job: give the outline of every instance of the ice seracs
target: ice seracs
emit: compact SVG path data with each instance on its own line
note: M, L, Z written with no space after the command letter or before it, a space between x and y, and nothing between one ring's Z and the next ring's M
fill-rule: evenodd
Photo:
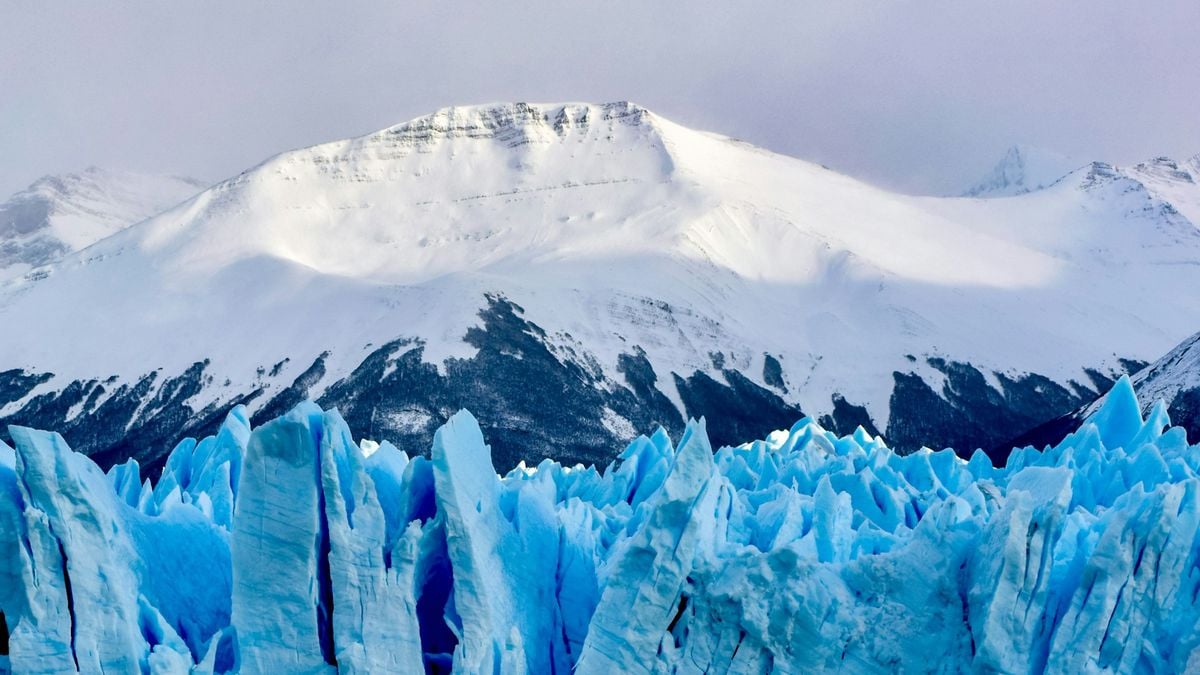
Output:
M899 455L863 431L839 438L808 418L761 441L711 451L702 422L689 424L677 446L663 433L634 441L608 468L565 467L549 461L497 476L476 420L463 411L438 430L430 458L410 456L389 444L355 443L340 415L309 403L250 431L242 408L234 410L216 437L181 443L156 483L137 484L135 465L114 467L106 476L54 434L13 427L14 448L0 446L0 607L8 634L7 657L14 672L100 671L147 672L584 672L1191 672L1200 666L1200 446L1190 446L1159 404L1143 419L1129 381L1123 378L1101 409L1056 447L1019 449L999 468L979 452L967 462L948 450Z

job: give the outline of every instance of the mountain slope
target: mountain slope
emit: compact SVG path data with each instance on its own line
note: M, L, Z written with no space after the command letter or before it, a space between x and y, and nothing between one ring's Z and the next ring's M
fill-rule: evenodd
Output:
M1140 398L1166 401L1169 416L1186 430L1190 439L1200 442L1200 333L1190 337L1162 358L1141 371L1132 380ZM1102 400L1087 408L1086 414L1102 405Z
M1185 431L1191 442L1200 442L1200 332L1186 339L1161 358L1140 370L1131 379L1132 385L1143 405L1142 412L1149 414L1153 404L1162 401L1172 422ZM1019 444L1040 447L1057 443L1074 427L1101 408L1110 397L1110 392L1105 395L1016 439Z
M80 172L44 177L0 205L0 278L11 276L48 263L86 247L132 224L159 213L201 190L205 184L188 178L149 175L90 167Z
M1046 190L999 200L915 198L889 193L811 164L677 125L631 103L455 107L367 136L284 153L38 274L10 282L0 293L0 320L30 330L0 333L0 417L63 431L80 449L112 461L134 453L151 462L164 455L171 432L211 429L231 403L244 402L262 420L308 396L343 409L354 433L390 437L419 449L454 410L467 404L482 417L502 466L568 449L564 460L599 461L601 450L660 423L679 431L686 416L707 415L717 443L758 435L806 412L847 433L860 423L882 431L900 449L932 444L990 448L1002 442L993 429L1029 428L1095 398L1098 386L1194 331L1200 297L1178 291L1200 283L1200 232L1189 218L1196 191L1188 169L1084 167Z

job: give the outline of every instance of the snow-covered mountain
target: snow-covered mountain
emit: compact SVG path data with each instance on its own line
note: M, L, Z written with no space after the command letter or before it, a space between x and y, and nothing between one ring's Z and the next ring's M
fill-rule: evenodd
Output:
M968 462L949 450L898 455L861 429L842 438L808 418L756 442L713 450L703 422L689 424L676 443L663 431L635 440L604 471L546 461L498 476L477 420L460 411L435 433L428 459L386 443L355 442L344 418L307 402L252 431L245 408L235 408L215 436L178 445L157 481L142 481L135 460L103 472L53 433L12 427L13 448L0 443L0 666L13 672L218 673L579 673L1196 673L1200 662L1200 445L1188 446L1181 429L1167 429L1162 403L1143 419L1128 379L1121 378L1103 408L1054 449L1014 451L1002 468L978 452Z
M1015 145L1010 147L993 168L974 184L964 191L963 196L974 197L996 197L1017 195L1049 186L1083 164L1064 155L1048 150L1025 145Z
M205 184L192 179L170 176L151 175L89 167L81 172L44 177L0 204L0 278L15 276L84 248L133 224L163 211L200 191Z
M24 329L0 332L0 418L63 432L77 447L107 464L135 454L153 465L181 433L210 433L233 403L246 403L256 421L279 415L306 396L340 409L355 434L394 438L407 450L426 448L433 431L459 407L470 406L487 429L501 468L554 453L562 460L600 461L613 445L662 424L678 433L686 416L706 415L717 444L758 436L809 413L841 433L863 424L903 450L928 445L991 449L1012 437L995 435L1032 426L1088 403L1119 374L1156 357L1196 330L1200 309L1198 163L1160 160L1129 168L1089 164L1043 190L1003 199L909 197L881 190L808 163L674 124L632 103L546 105L512 104L447 109L367 136L283 153L153 218L0 289L0 323Z

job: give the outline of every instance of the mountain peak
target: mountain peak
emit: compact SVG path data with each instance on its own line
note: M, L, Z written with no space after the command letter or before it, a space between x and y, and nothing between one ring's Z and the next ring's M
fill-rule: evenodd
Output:
M370 136L374 140L390 139L418 145L459 138L504 140L513 146L535 141L544 136L564 137L570 133L617 126L638 127L648 126L652 114L645 107L626 101L599 104L579 103L537 103L517 102L445 107L427 115L390 127Z
M1192 174L1197 170L1197 165L1186 161L1180 162L1165 156L1159 156L1147 161L1139 163L1133 167L1134 171L1144 176L1164 181L1192 183L1196 182L1196 176Z
M1056 182L1080 164L1070 158L1055 152L1022 144L1017 144L1010 147L992 169L981 179L964 192L962 196L981 197L1009 196L1026 193L1046 187Z
M683 130L634 103L621 101L606 103L538 103L516 102L447 107L363 136L329 142L282 153L216 187L221 190L250 181L295 180L294 171L304 164L335 181L372 182L414 179L429 183L431 174L451 181L453 189L521 190L531 186L512 184L516 181L553 179L566 183L616 180L631 178L612 174L634 166L644 179L659 180L675 167L663 133L669 127L674 137Z

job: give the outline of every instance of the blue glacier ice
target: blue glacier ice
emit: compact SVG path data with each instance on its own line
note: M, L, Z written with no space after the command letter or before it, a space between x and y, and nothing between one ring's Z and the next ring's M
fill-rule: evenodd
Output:
M861 429L840 439L809 418L744 446L711 449L703 420L691 423L676 444L663 432L635 440L605 469L544 462L497 477L480 427L468 412L457 413L437 432L429 455L409 454L386 442L355 441L339 414L307 403L253 430L242 407L232 411L215 437L180 442L156 482L142 481L134 461L103 472L55 434L12 426L13 448L0 443L0 609L7 638L0 664L14 672L273 673L669 673L1169 673L1200 672L1200 447L1190 445L1160 404L1143 420L1128 380L1121 380L1098 412L1054 448L1014 450L1005 467L994 467L981 451L965 461L950 450L897 454Z

